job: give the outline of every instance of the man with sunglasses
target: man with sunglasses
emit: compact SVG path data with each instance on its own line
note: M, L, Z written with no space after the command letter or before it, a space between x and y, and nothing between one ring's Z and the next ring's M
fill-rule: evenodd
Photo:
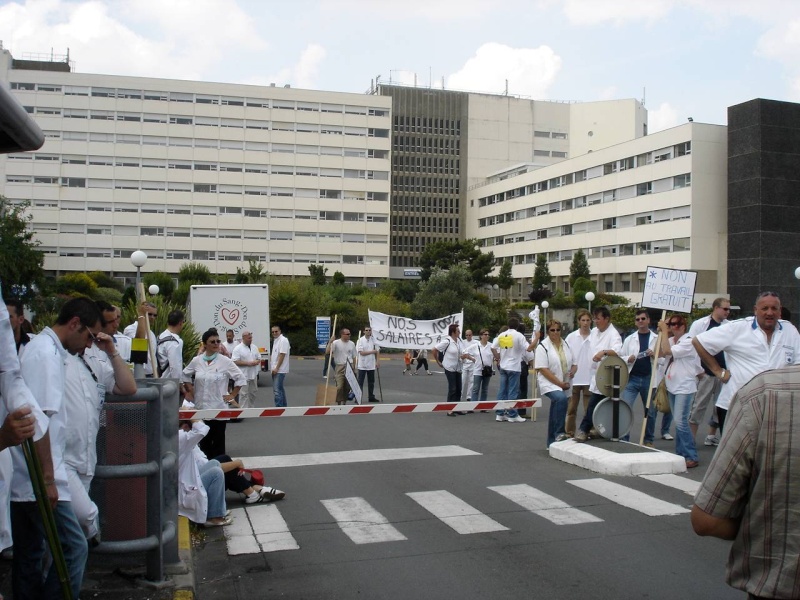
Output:
M635 314L635 323L638 330L627 337L623 344L621 356L626 360L629 372L629 378L621 398L634 410L634 404L637 396L641 397L647 422L644 440L644 445L649 447L653 446L657 413L655 404L652 400L649 411L646 404L652 374L653 358L657 336L650 328L650 317L646 309L638 309ZM662 416L661 431L661 439L670 440L675 439L669 432L673 416L669 413ZM630 435L626 435L622 439L627 442Z
M707 330L691 340L702 361L721 382L722 389L716 402L717 418L721 432L732 397L740 388L758 374L768 370L789 366L800 362L800 334L791 322L780 320L781 303L777 293L770 291L760 293L755 301L754 316L734 321L724 326ZM724 351L726 367L722 367L714 357Z
M290 344L288 339L282 335L282 329L277 325L272 325L271 330L273 338L272 352L270 354L270 366L273 383L274 402L276 407L286 407L287 403L284 385L285 376L289 372Z
M700 424L704 420L708 405L714 405L720 393L722 386L721 382L705 364L703 364L704 374L698 377L698 384L693 407L689 417L689 425L695 438ZM695 320L688 331L687 338L695 338L702 333L728 323L728 318L730 311L730 300L719 296L713 301L711 315ZM717 435L718 425L716 418L716 411L712 409L712 414L708 422L709 429L704 441L705 446L716 446L720 443ZM721 368L726 368L724 352L720 352L714 356Z
M20 360L21 373L38 406L49 418L47 433L35 445L42 464L47 499L53 507L59 539L63 549L74 598L79 595L88 553L88 543L73 511L67 472L62 451L66 442L66 421L64 407L67 354L76 354L91 346L100 331L100 310L94 302L85 298L76 298L67 302L62 308L54 326L46 328L29 343ZM41 572L45 546L43 525L32 487L22 448L16 447L11 449L14 468L11 487L11 516L14 551L12 567L13 598L60 598L61 591L55 563L51 562L48 573Z

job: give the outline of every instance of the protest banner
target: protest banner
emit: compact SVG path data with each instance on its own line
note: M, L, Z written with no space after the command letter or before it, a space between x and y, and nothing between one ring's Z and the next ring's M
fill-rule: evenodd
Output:
M653 308L671 312L690 313L692 309L697 276L697 272L647 266L641 306L645 308Z
M431 349L448 335L449 324L457 323L463 327L463 312L448 315L439 319L429 320L416 320L398 316L389 315L369 310L369 319L373 337L382 348L415 349Z
M361 404L362 392L361 388L358 384L358 378L352 367L351 363L348 361L345 368L345 378L354 396L354 400L356 404Z

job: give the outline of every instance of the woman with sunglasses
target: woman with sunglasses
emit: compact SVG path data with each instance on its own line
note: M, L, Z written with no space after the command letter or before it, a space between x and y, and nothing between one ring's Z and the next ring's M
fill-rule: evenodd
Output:
M535 353L535 366L540 393L544 395L551 400L548 423L547 448L555 441L562 441L568 439L565 430L566 413L569 399L567 394L571 386L571 381L577 370L577 363L573 358L569 347L561 337L562 325L559 321L552 319L546 325L547 337L537 346Z
M475 368L474 369L472 393L471 401L476 402L483 402L487 401L489 381L493 374L493 369L494 361L500 357L492 347L490 336L488 329L481 329L478 342L472 346L471 353L474 359Z
M673 315L666 320L659 321L659 329L661 333L661 352L668 360L665 376L667 390L675 425L676 453L685 459L687 469L697 467L699 463L694 437L688 421L697 387L697 376L703 372L700 359L689 338L685 337L687 332L687 321L682 315Z
M204 351L190 362L183 371L182 380L186 385L188 397L193 398L197 410L210 409L222 410L239 407L235 399L241 387L246 384L246 378L232 360L220 353L220 340L217 330L212 328L206 331L202 337ZM204 454L210 459L227 453L225 447L225 432L228 419L213 419L204 422L211 428L199 445ZM228 379L233 379L234 386L228 393Z

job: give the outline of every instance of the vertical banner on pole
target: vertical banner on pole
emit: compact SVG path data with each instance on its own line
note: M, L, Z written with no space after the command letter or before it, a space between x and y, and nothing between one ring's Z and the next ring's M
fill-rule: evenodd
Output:
M316 338L319 350L324 350L331 336L331 317L319 316L316 319Z

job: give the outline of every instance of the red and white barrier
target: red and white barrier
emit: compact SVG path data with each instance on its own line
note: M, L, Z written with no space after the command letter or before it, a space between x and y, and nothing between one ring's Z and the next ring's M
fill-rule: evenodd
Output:
M514 408L529 408L541 406L541 398L529 400L513 400L482 402L401 404L385 404L381 403L352 405L308 406L277 408L265 408L229 409L179 410L179 420L206 419L229 419L275 417L315 416L362 414L393 414L426 413L458 411L490 411Z

